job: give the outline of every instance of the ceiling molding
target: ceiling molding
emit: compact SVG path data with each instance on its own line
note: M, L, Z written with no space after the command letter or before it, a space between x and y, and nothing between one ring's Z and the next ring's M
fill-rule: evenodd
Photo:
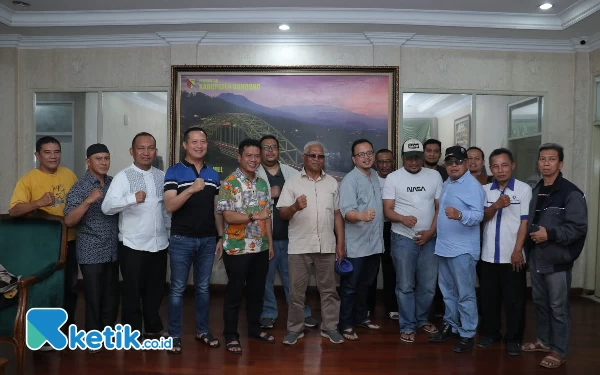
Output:
M364 33L333 33L311 34L284 34L280 33L274 34L242 33L220 33L208 33L200 42L201 45L246 45L250 44L257 45L334 45L357 46L372 46L372 44Z
M435 94L417 106L417 111L421 113L426 111L432 107L436 105L442 101L452 96L454 94Z
M166 114L167 110L166 101L164 107L163 105L159 105L155 103L135 95L130 92L111 92L110 94L127 101L129 101L138 105L157 112Z
M434 114L435 117L440 118L450 114L459 110L465 107L473 105L472 104L472 97L473 96L469 95L468 96L461 100L447 107L443 110L441 110L435 113Z
M127 47L150 46L165 46L181 44L190 45L331 45L358 46L375 46L390 45L419 48L507 51L564 53L583 52L590 52L600 48L600 32L588 38L585 45L580 44L581 39L516 39L419 35L404 33L375 33L371 32L359 33L286 34L232 33L210 33L202 31L200 32L165 32L142 34L130 34L59 36L24 36L16 34L0 34L0 47L6 47L26 49L81 48Z
M428 48L449 49L484 50L503 51L543 52L566 53L571 53L575 51L572 42L568 40L536 39L520 39L498 38L457 37L444 36L417 35L403 45L407 47Z
M564 30L565 24L572 25L596 11L600 5L600 0L585 0L563 13L562 17L552 14L457 11L361 8L285 8L269 7L265 8L153 9L142 9L114 11L15 11L0 5L0 22L12 27L125 26L140 25L240 23L277 23L342 24L378 24L401 25L441 26L495 28L537 30Z
M571 6L560 13L558 15L561 21L561 25L564 30L591 15L600 9L600 0L581 0Z

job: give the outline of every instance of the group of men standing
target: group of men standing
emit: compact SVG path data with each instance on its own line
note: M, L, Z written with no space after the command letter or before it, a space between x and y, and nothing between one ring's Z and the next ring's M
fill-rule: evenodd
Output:
M359 139L350 146L354 168L339 182L324 171L326 153L321 142L309 142L303 150L301 171L279 162L279 141L273 136L241 141L238 151L239 168L221 181L218 173L204 162L208 151L207 133L193 126L183 136L184 159L164 172L152 166L157 153L155 137L145 132L135 135L130 151L134 163L112 177L108 175L111 155L104 144L91 145L87 151L87 170L80 180L60 164L60 143L50 136L39 139L35 150L40 166L19 180L11 200L9 213L17 217L39 209L64 217L69 230L68 260L65 281L65 308L73 324L76 299L77 264L81 270L85 287L87 331L115 325L119 303L118 279L119 267L123 278L121 322L151 338L169 335L173 340L172 354L181 353L183 295L192 267L195 295L196 340L216 349L221 342L209 332L210 280L214 259L223 259L228 278L223 312L225 347L231 353L242 354L238 325L240 305L245 296L248 337L274 344L275 338L265 330L273 327L279 313L272 286L276 271L280 275L288 307L286 344L293 345L304 336L304 327L318 326L306 301L306 290L314 268L321 304L321 335L334 343L359 340L355 327L376 330L382 328L370 320L374 286L381 263L384 285L384 305L390 318L399 320L400 340L412 344L421 329L432 343L457 338L456 352L472 351L476 332L479 326L478 347L485 348L503 339L509 355L519 355L521 350L549 352L540 365L551 368L561 366L568 352L571 269L583 247L587 231L587 212L584 194L561 175L564 155L561 145L545 144L539 148L538 166L543 178L534 189L513 177L515 165L511 151L500 147L488 156L492 177L485 174L483 150L453 146L446 148L442 167L438 164L443 151L438 140L407 140L401 147L402 168L395 170L394 152L386 149L375 151L369 139ZM526 263L530 271L537 321L537 340L523 344L525 321ZM170 261L167 333L158 312L165 287L167 255ZM429 320L437 298L443 299L443 326L440 330ZM343 264L351 264L351 272L340 272L339 295L334 269L341 269ZM507 313L506 334L501 334L501 304ZM475 286L478 279L481 292L478 302Z

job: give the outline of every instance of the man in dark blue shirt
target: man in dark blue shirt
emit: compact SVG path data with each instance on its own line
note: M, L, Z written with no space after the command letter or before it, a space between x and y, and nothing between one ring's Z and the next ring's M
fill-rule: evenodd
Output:
M68 194L64 211L65 217L65 222L68 227L76 227L78 232L76 242L77 259L83 276L86 312L85 321L85 329L102 331L106 326L114 326L117 317L119 301L118 286L119 272L117 259L118 245L118 216L114 215L110 216L104 214L100 208L112 181L112 177L107 175L110 165L110 156L108 148L102 144L95 144L88 147L86 161L88 169L83 177L73 185Z
M201 128L193 127L184 132L183 146L185 150L185 159L168 169L165 176L164 195L166 210L172 214L169 254L170 258L170 292L168 302L169 334L173 339L173 348L171 353L181 353L181 343L183 295L189 275L190 267L194 267L194 285L196 292L196 339L213 348L219 347L221 343L209 333L209 286L215 254L221 259L222 249L223 218L221 214L217 213L216 206L220 184L219 174L204 162L208 146L207 135Z

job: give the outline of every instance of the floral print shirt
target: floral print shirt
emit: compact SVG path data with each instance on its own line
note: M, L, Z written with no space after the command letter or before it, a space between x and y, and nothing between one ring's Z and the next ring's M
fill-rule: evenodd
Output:
M232 211L245 214L253 213L257 213L265 208L270 200L270 196L267 182L263 179L255 176L254 180L250 180L238 168L223 181L219 189L218 204L217 208L219 212L228 211ZM243 224L232 224L224 223L225 228L223 234L223 248L226 253L230 255L238 255L261 252L268 249L269 244L264 220L258 220Z

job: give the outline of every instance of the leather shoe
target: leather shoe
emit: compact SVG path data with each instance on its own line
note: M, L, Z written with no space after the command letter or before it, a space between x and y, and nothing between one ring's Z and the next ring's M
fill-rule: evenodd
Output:
M431 342L444 342L450 339L454 338L458 338L460 336L456 333L452 333L452 326L448 324L444 324L443 328L429 338L430 343Z
M472 338L467 338L461 337L459 342L455 345L454 351L458 353L467 352L472 350L474 345L474 339Z
M506 346L507 354L511 356L519 356L521 353L521 347L519 343L515 341L510 341L506 343Z

